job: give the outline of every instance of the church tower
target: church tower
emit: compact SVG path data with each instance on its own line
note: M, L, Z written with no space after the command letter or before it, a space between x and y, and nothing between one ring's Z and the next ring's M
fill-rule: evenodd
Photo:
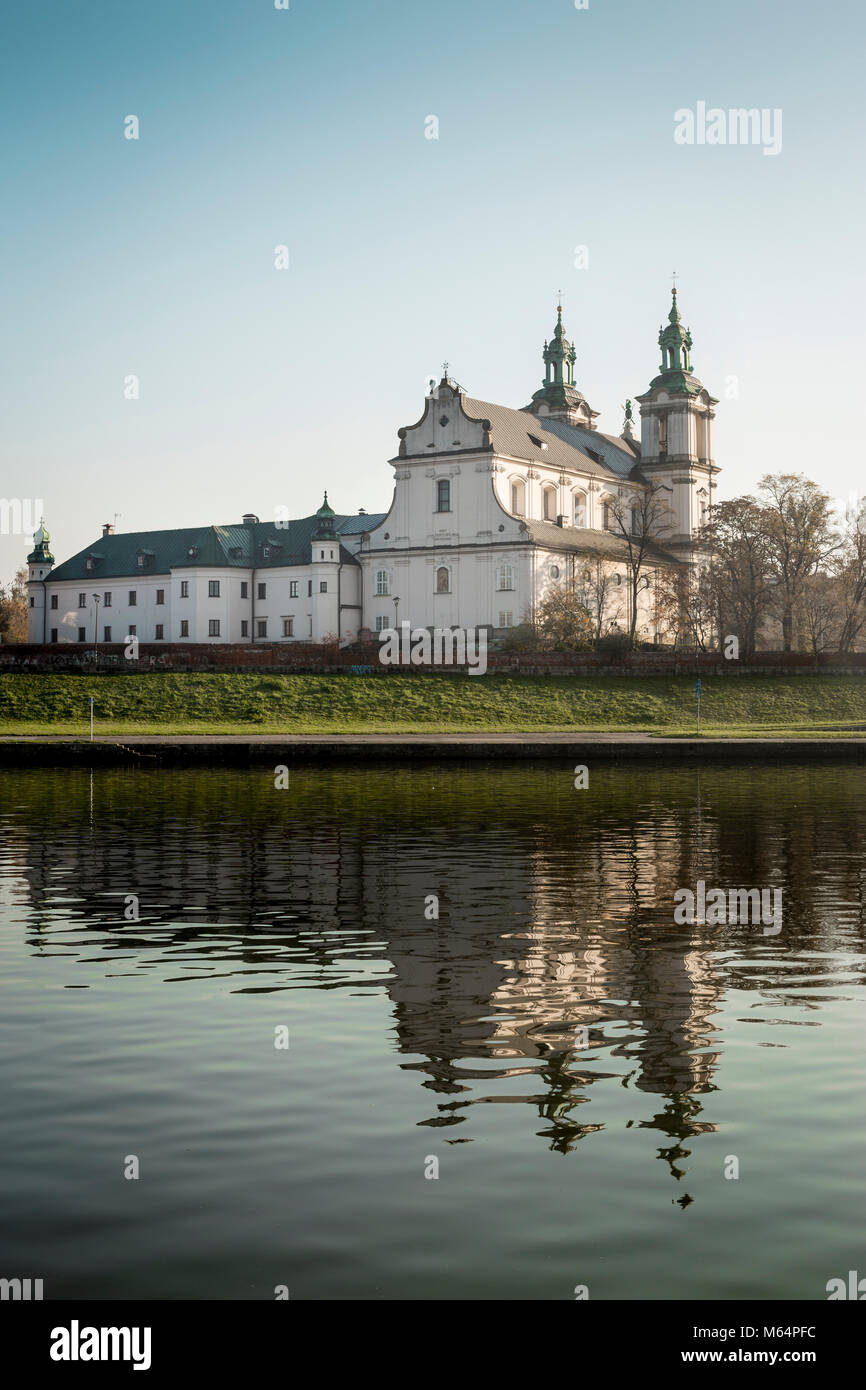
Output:
M672 512L671 531L661 542L665 548L687 560L693 550L695 532L709 519L716 468L713 453L714 408L718 403L694 374L691 359L692 339L690 331L682 326L674 285L667 327L660 328L658 342L662 358L659 372L644 395L637 398L641 411L641 471L651 481L664 487Z
M536 415L561 419L570 424L592 429L599 412L593 411L574 383L575 347L565 338L562 320L562 304L557 307L557 321L551 341L545 342L542 355L545 366L545 374L541 390L534 393L531 403L525 409Z
M43 520L34 535L34 550L27 556L28 570L28 643L43 643L47 640L46 625L46 603L44 581L49 575L54 564L54 558L50 550L50 537Z
M311 536L311 558L313 569L312 624L311 639L316 642L340 637L340 539L335 527L335 514L329 505L326 491L323 502L316 514L316 523Z

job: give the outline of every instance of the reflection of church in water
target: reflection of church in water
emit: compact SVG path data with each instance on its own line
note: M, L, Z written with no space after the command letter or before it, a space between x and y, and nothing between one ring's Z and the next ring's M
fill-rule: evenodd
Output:
M592 1119L593 1100L614 1084L656 1101L636 1107L634 1125L658 1129L666 1145L659 1150L676 1174L681 1140L716 1127L702 1120L702 1096L714 1089L713 1017L724 986L713 963L714 929L675 927L665 907L679 884L693 880L691 838L676 816L620 825L615 838L587 821L578 844L566 845L553 820L527 823L508 834L479 823L469 832L439 825L420 842L404 824L365 813L361 801L339 819L318 818L311 798L303 818L277 817L240 804L217 819L197 802L193 782L188 801L155 808L118 792L115 833L106 832L105 804L92 825L85 811L50 840L27 835L26 854L35 951L61 888L74 886L81 899L68 907L72 924L89 928L85 954L123 955L128 972L138 954L151 972L177 973L178 951L226 977L244 971L238 986L285 990L300 969L298 985L385 989L393 1006L393 1036L406 1068L417 1072L429 1100L418 1124L449 1129L448 1138L473 1138L472 1107L480 1103L521 1103L543 1122L537 1133L563 1152L605 1125ZM139 897L141 921L123 921L125 894ZM425 919L424 903L431 893L439 897L439 919Z

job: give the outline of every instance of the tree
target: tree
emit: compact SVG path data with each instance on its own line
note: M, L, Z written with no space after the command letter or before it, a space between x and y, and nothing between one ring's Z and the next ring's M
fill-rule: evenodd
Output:
M839 600L842 612L837 649L841 652L850 652L866 621L866 502L864 502L856 516L849 520L840 549L835 558L834 572L839 590Z
M0 637L4 643L22 643L27 641L28 611L27 569L22 565L9 585L0 586Z
M680 565L659 570L656 582L656 606L659 623L665 626L668 634L673 636L675 646L685 645L705 652L713 646L718 635L717 618L717 601L710 570L706 565L695 566Z
M799 616L813 654L833 649L838 646L838 636L842 619L841 589L839 583L833 576L823 573L806 576L799 604Z
M763 523L768 546L772 572L776 582L775 594L782 631L783 650L789 651L793 649L795 613L802 598L806 581L838 547L839 539L833 528L831 497L801 474L767 474L761 480L759 490Z
M605 622L610 625L621 617L621 605L617 602L612 606L611 601L614 596L615 581L608 558L598 551L590 551L576 558L574 590L579 602L586 610L590 618L590 635L594 646L605 632Z
M747 495L715 504L710 520L701 531L701 545L709 551L710 559L707 581L715 608L715 622L720 640L729 634L738 636L743 656L755 653L761 623L768 612L773 591L772 555L763 509L753 497Z
M638 491L614 501L612 506L613 530L625 543L625 555L630 597L629 641L634 647L638 615L638 599L643 571L651 557L652 547L672 531L672 514L669 499L669 489L658 483L649 483Z
M542 644L557 651L586 649L590 647L592 636L592 617L576 592L570 585L554 585L536 605L535 618L535 627Z

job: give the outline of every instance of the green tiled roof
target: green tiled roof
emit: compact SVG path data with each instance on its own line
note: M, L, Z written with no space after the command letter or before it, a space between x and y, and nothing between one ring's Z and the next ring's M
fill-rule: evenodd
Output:
M56 567L49 580L71 580L94 581L98 579L169 574L173 568L228 567L265 569L311 563L311 538L321 520L317 515L278 524L272 521L228 526L211 526L107 535ZM377 526L386 514L372 514L368 516L335 516L334 523L338 534L354 535ZM340 561L346 564L358 564L356 557L341 544ZM89 556L96 561L94 569L86 569ZM144 554L145 564L141 567L137 559Z

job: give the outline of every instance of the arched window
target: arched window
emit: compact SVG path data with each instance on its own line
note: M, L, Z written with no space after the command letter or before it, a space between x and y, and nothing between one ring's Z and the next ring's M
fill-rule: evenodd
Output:
M451 487L450 480L446 479L438 479L436 486L436 512L449 512L451 509Z
M390 572L386 569L381 569L376 572L376 596L388 596L390 593Z
M573 495L573 520L576 527L586 527L586 496L583 492L578 492Z
M451 593L451 582L450 569L446 566L439 566L436 572L436 594Z
M546 486L543 491L543 516L545 520L555 520L556 512L556 489L551 486Z
M631 533L633 537L640 537L642 533L641 514L639 506L632 506L630 515Z
M611 505L608 500L604 500L602 504L602 522L603 528L606 532L611 529Z
M513 480L511 484L511 511L516 515L525 515L526 506L525 499L526 495L525 484L522 480Z
M509 564L503 564L496 569L496 587L497 591L504 591L513 590L515 586L514 581L514 567Z

